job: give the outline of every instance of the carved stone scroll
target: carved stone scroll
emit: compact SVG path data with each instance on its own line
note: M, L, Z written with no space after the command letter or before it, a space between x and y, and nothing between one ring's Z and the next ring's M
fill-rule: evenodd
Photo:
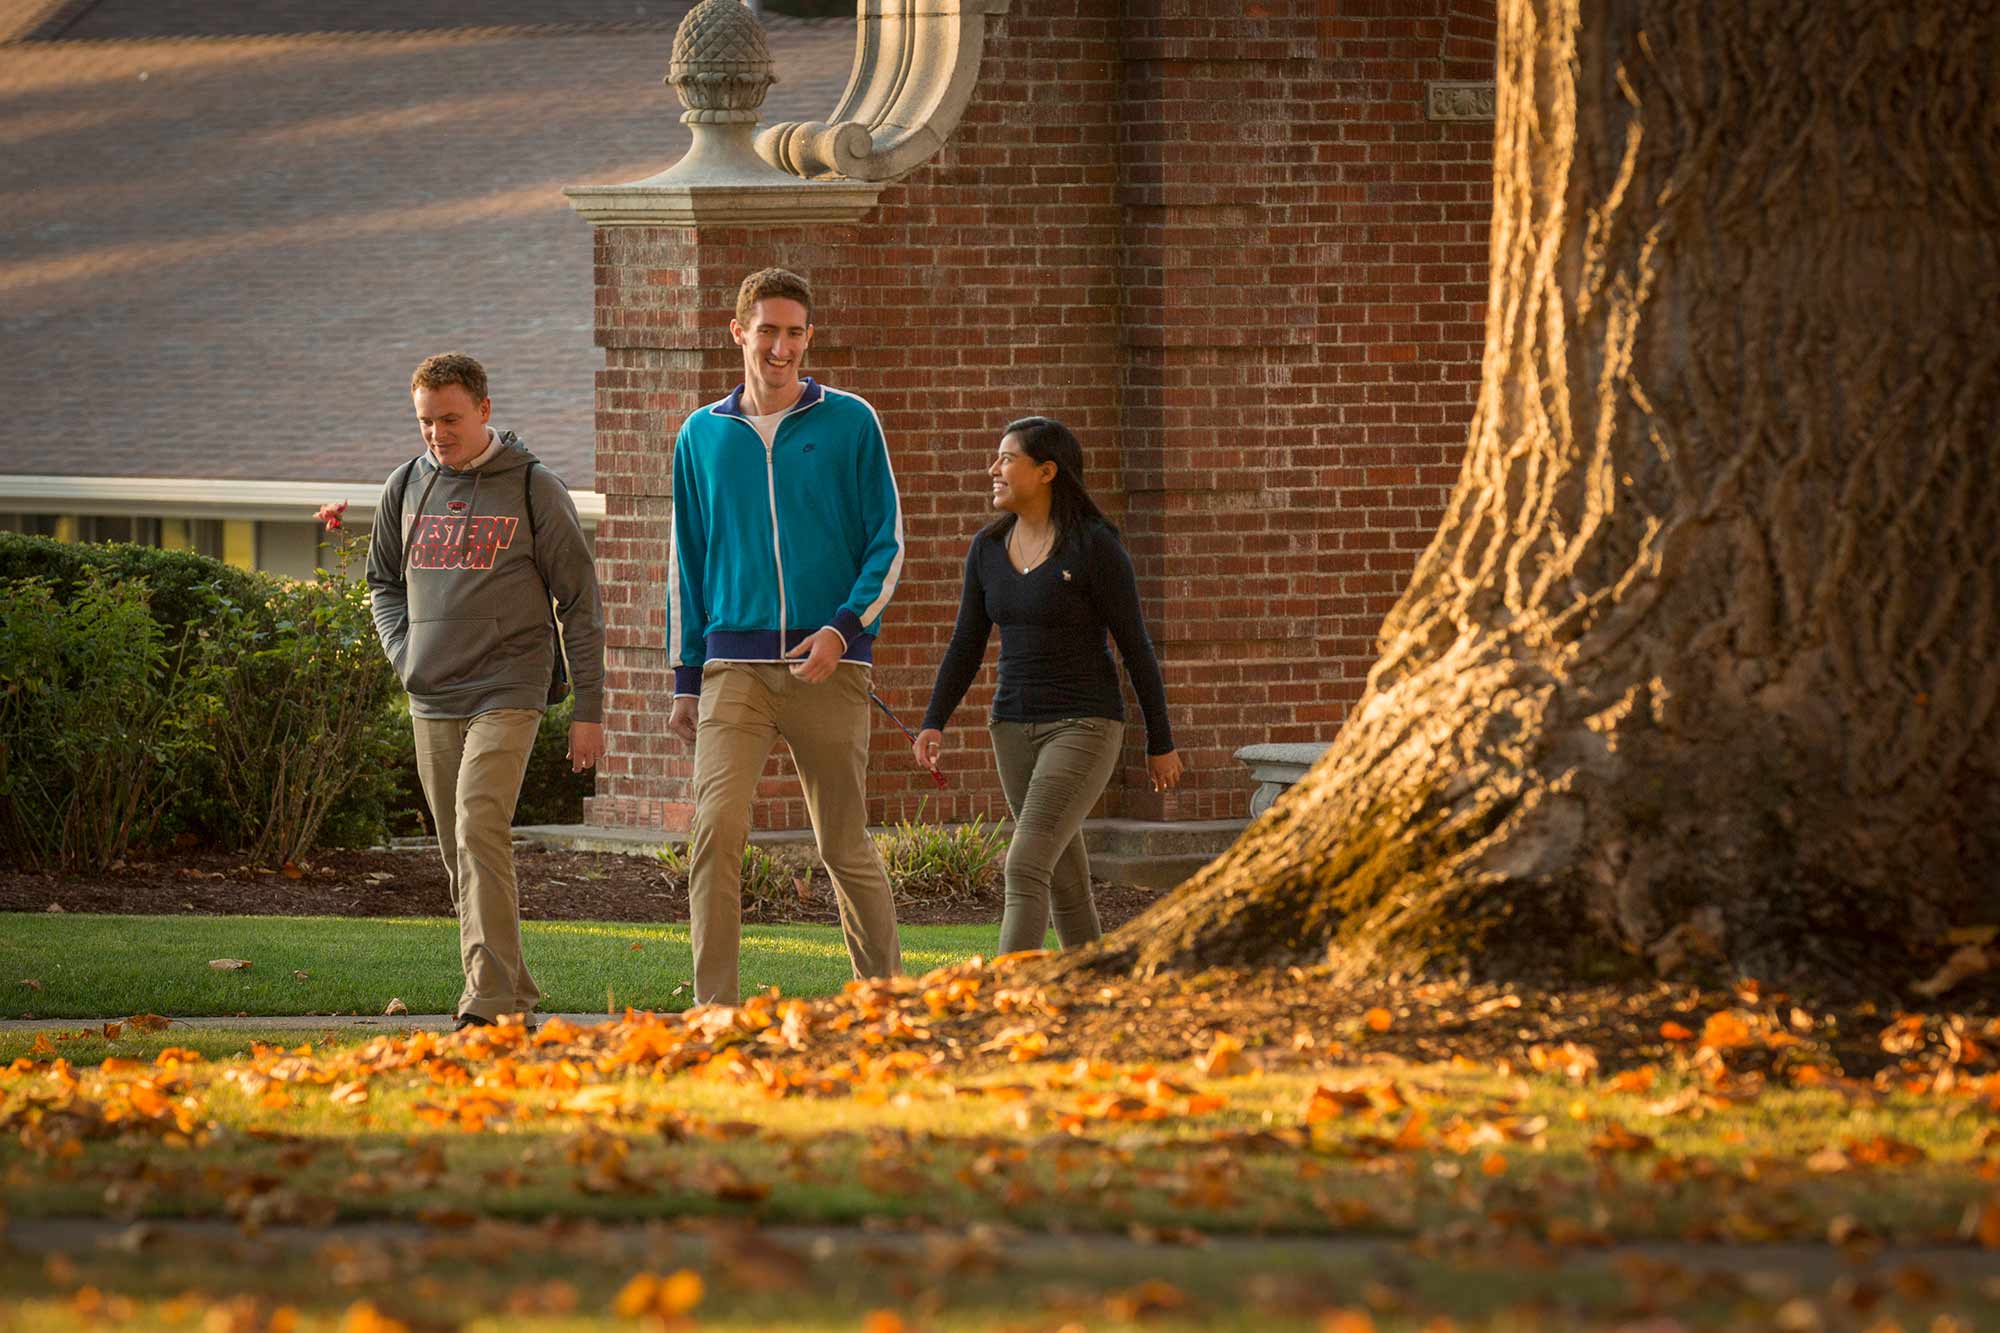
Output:
M889 181L904 176L934 155L953 131L975 91L988 18L1005 14L1012 0L860 0L856 56L846 93L827 120L770 125L756 136L755 148L764 160L792 176L821 180Z

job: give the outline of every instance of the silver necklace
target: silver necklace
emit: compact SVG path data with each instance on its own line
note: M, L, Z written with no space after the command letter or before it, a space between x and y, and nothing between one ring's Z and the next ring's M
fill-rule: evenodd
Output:
M1017 568L1024 573L1038 565L1046 559L1053 545L1054 535L1053 527L1031 561L1028 557L1025 541L1020 540L1020 528L1018 522L1009 533L1009 542L1012 547Z

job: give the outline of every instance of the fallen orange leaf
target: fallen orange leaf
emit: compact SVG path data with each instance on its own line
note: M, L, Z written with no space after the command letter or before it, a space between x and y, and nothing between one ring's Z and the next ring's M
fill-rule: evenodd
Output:
M614 1300L613 1310L619 1317L633 1319L652 1312L660 1289L660 1279L653 1274L641 1273L633 1276L620 1290Z
M1320 1085L1309 1095L1304 1112L1304 1120L1310 1125L1333 1119L1353 1110L1373 1109L1374 1103L1366 1091L1357 1089L1336 1089Z
M1753 1037L1750 1027L1741 1017L1732 1011L1722 1011L1712 1015L1706 1020L1701 1036L1701 1044L1705 1047L1716 1050L1726 1050L1751 1044Z
M344 1313L339 1326L339 1333L409 1333L409 1326L403 1322L383 1314L369 1301L360 1301L349 1307ZM232 1328L234 1323L222 1325Z
M1912 1164L1923 1160L1928 1156L1923 1149L1915 1145L1886 1136L1877 1136L1866 1141L1850 1140L1842 1146L1847 1155L1858 1164L1899 1166Z
M1114 1318L1129 1322L1147 1319L1172 1310L1182 1309L1190 1303L1184 1291L1161 1279L1148 1279L1128 1289L1108 1295L1105 1299L1105 1309Z
M691 1270L682 1269L670 1274L661 1284L657 1308L660 1313L669 1317L682 1315L696 1307L702 1300L705 1288L702 1278Z
M1009 1051L1010 1062L1023 1063L1030 1062L1040 1057L1048 1049L1049 1039L1045 1033L1037 1031L1023 1035L1014 1042Z
M1976 1201L1968 1206L1964 1225L1962 1231L1966 1238L1975 1240L1983 1247L1989 1249L2000 1249L2000 1195L1982 1202Z
M1647 1136L1636 1133L1615 1122L1607 1125L1604 1130L1590 1141L1589 1147L1592 1152L1603 1154L1639 1153L1649 1151L1654 1147L1654 1140Z
M1210 1077L1231 1077L1247 1072L1251 1065L1244 1054L1241 1040L1227 1033L1216 1033L1207 1052L1196 1059L1195 1066L1198 1072Z
M1364 1021L1370 1030L1378 1033L1387 1031L1392 1027L1394 1019L1392 1014L1387 1009L1380 1007L1371 1007L1364 1016Z
M1656 1066L1648 1065L1638 1068L1624 1071L1614 1076L1609 1083L1610 1089L1615 1092L1639 1094L1650 1091L1655 1083Z

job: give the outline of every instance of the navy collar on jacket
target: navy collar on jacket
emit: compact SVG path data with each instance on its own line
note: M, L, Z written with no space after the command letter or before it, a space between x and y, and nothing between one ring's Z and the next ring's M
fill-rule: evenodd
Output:
M742 402L745 386L739 383L729 395L712 409L715 414L747 419L748 414L743 410ZM802 378L803 391L797 402L787 411L787 415L815 405L822 399L824 391L811 376Z

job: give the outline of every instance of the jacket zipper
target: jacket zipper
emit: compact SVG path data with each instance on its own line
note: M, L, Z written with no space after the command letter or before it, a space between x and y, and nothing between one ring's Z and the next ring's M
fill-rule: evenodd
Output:
M753 430L763 444L766 457L767 489L772 524L774 559L777 571L779 605L778 630L781 661L787 648L786 639L787 604L785 593L781 542L775 485L774 450L776 431L771 442L762 441L762 434L750 422L739 415L738 419ZM799 409L795 407L785 412L786 419Z
M781 661L787 649L786 636L787 612L778 513L775 490L774 448L775 430L773 440L764 442L767 470L767 492L769 499L772 525L774 558L776 564L779 602L778 631Z

